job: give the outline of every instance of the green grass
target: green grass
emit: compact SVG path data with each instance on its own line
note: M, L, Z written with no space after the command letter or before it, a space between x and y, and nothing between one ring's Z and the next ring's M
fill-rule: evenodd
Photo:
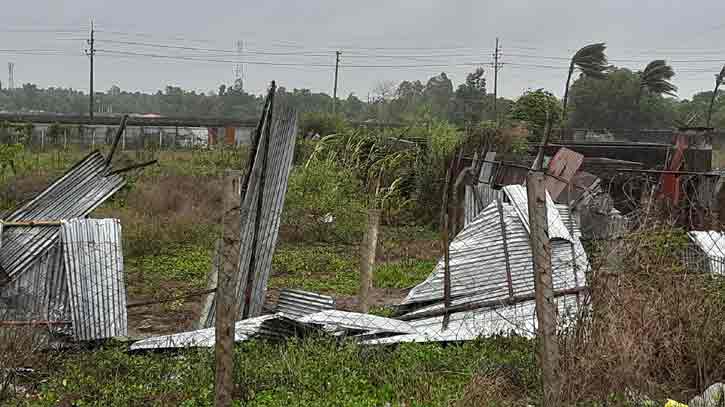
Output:
M359 276L356 258L353 253L354 248L347 246L316 246L284 245L277 248L273 260L273 274L270 280L270 288L293 288L322 293L331 293L343 295L351 295L356 293L359 285Z
M513 372L521 389L536 389L538 380L533 342L519 338L495 338L447 346L436 344L405 344L395 347L362 347L349 342L338 344L326 339L318 338L275 344L254 341L238 346L235 353L235 405L266 407L283 406L382 406L388 403L393 406L443 406L460 399L474 374L501 371ZM19 405L42 406L70 405L81 406L178 405L183 406L211 406L213 402L213 352L209 350L189 350L174 354L128 354L119 346L111 346L97 351L74 354L49 370L40 386L38 397L19 400Z
M374 273L374 283L375 287L384 288L409 288L425 280L432 271L436 264L435 261L410 259L397 262L384 263L376 266Z
M131 286L140 294L151 294L158 295L165 285L169 285L187 288L201 288L205 286L207 276L211 268L212 258L212 252L206 248L195 246L174 246L165 248L162 252L152 255L145 255L129 259L129 278L142 280L142 284L136 283Z

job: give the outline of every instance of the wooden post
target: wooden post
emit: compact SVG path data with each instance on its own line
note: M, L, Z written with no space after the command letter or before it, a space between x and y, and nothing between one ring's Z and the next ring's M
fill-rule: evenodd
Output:
M216 298L215 351L215 406L220 407L230 406L232 401L233 379L233 363L234 325L237 307L236 303L234 277L238 272L241 219L240 218L240 199L241 175L239 171L225 170L222 223L222 240L221 265L219 272Z
M443 222L443 229L442 236L444 260L444 306L445 312L442 324L442 329L445 330L448 328L450 315L449 311L451 304L451 279L450 270L449 225L449 214L445 212Z
M559 366L559 353L557 335L557 309L553 287L551 259L551 246L548 233L545 180L544 172L532 172L527 177L527 188L530 234L530 242L533 258L533 265L535 277L535 303L538 326L539 344L539 356L543 379L544 399L543 406L548 407L558 406L560 389Z
M361 275L359 296L360 312L365 313L369 312L369 296L373 280L373 270L374 268L380 217L380 209L368 209L368 219L367 226L361 248Z

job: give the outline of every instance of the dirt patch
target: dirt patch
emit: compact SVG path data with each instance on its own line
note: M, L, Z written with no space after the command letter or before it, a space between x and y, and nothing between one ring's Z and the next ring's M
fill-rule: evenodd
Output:
M408 289L387 289L373 288L370 293L370 307L381 307L400 304L409 291ZM336 296L337 309L346 311L359 312L360 310L357 296Z
M376 262L389 262L412 259L423 260L436 260L440 255L442 250L441 241L430 239L412 239L399 241L385 240L379 242L376 255Z

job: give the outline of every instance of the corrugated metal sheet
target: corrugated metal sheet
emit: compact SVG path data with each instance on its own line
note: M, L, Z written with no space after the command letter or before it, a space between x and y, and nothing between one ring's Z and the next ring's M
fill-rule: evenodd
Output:
M504 243L509 254L508 261L511 274L513 296L532 294L534 287L532 258L528 234L517 210L510 204L502 204L503 216L507 239L503 239L500 217L497 205L493 203L454 238L450 245L450 265L452 306L475 301L502 299L510 296L507 275ZM584 273L589 266L586 254L578 238L579 232L578 227L573 227L573 240L552 239L552 265L555 290L579 287L585 282ZM402 304L428 303L443 300L443 260L441 259L429 277L422 283L412 289ZM565 231L567 227L561 218L560 211L568 214L568 209L562 205L552 206ZM418 309L420 312L442 307L442 303ZM563 218L568 222L573 222L572 216L568 215ZM572 252L572 241L575 247Z
M131 346L130 350L144 350L174 348L199 347L210 347L214 346L215 338L215 327L192 331L154 337L146 339L136 342ZM274 315L265 315L259 317L247 319L243 321L236 322L235 327L235 341L238 342L248 340L256 334L261 331L263 323L277 317Z
M527 232L529 231L528 204L527 192L526 187L519 185L508 185L503 188L504 192L515 208ZM571 241L572 239L567 228L563 223L554 203L550 195L547 190L546 199L548 230L549 237L553 239L557 238Z
M494 202L502 193L500 189L497 190L492 188L490 183L493 169L493 164L489 162L495 160L496 152L488 152L485 157L485 161L481 168L477 185L466 185L464 192L464 227L470 223L478 214L492 202Z
M330 296L300 290L288 289L283 289L280 293L276 307L276 311L281 314L288 315L293 318L300 318L304 316L325 310L331 310L335 308L335 299Z
M557 200L562 192L567 188L567 181L570 182L581 165L585 156L569 149L562 147L557 151L548 164L547 173L558 177L567 180L566 182L552 177L546 177L545 182L546 189L554 200Z
M61 220L86 216L122 187L126 181L119 175L106 175L105 159L98 151L94 151L78 163L36 197L6 217L4 221ZM18 227L6 228L3 234L3 246L0 252L0 268L6 272L11 281L19 274L29 269L36 258L57 242L59 230L58 226L35 226L33 227Z
M241 213L248 215L242 219L239 270L237 281L236 295L239 300L239 318L243 318L248 281L253 282L249 288L250 298L247 316L252 317L260 315L263 308L269 276L271 272L272 257L276 243L292 160L297 130L297 113L293 110L282 110L275 114L272 124L268 152L259 147L252 169L252 173L246 194L243 198ZM263 154L267 154L268 160L264 177L264 185L260 232L257 248L252 248L256 217L256 211L262 168ZM205 327L211 327L214 323L215 304L213 304L206 319ZM255 253L255 264L250 267L251 257L253 249ZM256 273L252 278L248 275L250 268Z
M709 267L709 272L716 274L725 275L725 234L720 232L712 231L692 231L688 233L689 238L702 250L707 260ZM688 265L693 265L692 261L690 261ZM702 267L697 268L702 269Z
M408 322L377 316L344 311L326 310L296 318L292 318L282 313L267 315L251 318L236 322L235 327L235 341L239 342L252 339L281 340L295 336L303 336L309 332L325 332L336 335L345 334L373 333L378 334L413 334L418 331ZM210 347L214 345L215 337L215 327L193 331L155 337L136 342L131 346L131 350L197 347Z
M412 325L407 322L389 318L367 314L334 310L328 310L304 316L298 319L299 322L305 324L322 325L329 331L347 330L369 332L369 331L395 333L415 333L416 329Z
M271 264L279 228L293 155L297 129L297 113L293 110L283 110L278 113L273 121L270 136L267 168L264 177L263 206L262 211L259 244L256 248L252 248L252 233L254 223L256 215L255 211L250 210L248 220L242 220L240 279L237 291L237 297L241 299L240 304L240 317L242 312L244 294L247 289L248 273L250 268L248 266L251 255L251 249L256 250L256 263L253 268L257 274L251 280L253 284L250 289L251 295L248 316L252 317L260 315L264 302L268 281L271 271ZM256 202L259 191L259 176L251 178L249 185L245 199L244 206ZM261 174L261 159L256 159L253 172Z
M453 307L467 304L530 296L534 293L534 273L526 221L520 208L527 208L526 195L521 193L523 188L515 186L510 195L512 203L491 204L454 238L450 245L451 303ZM388 343L412 341L444 341L467 340L482 336L513 331L522 336L535 332L536 322L533 300L506 306L496 306L451 314L446 331L442 329L443 316L425 318L424 313L443 310L443 261L440 260L433 272L425 281L412 289L401 305L416 333L369 340L365 343ZM553 287L555 291L580 288L586 286L585 273L589 267L587 257L580 240L581 233L575 219L566 205L556 205L549 201L547 212L550 223L554 220L559 237L551 240ZM572 294L557 298L560 318L565 319L577 313L578 295Z
M74 333L78 340L93 340L127 335L126 291L123 270L123 262L120 221L116 219L73 219L62 223L61 230L61 239L71 307Z
M526 301L511 306L490 308L452 314L449 320L448 329L442 330L443 316L412 321L409 323L416 329L416 333L363 340L363 344L385 344L409 342L442 342L465 341L489 336L514 334L527 337L533 337L537 328L537 320L535 316L535 301ZM558 315L560 322L567 323L574 321L578 307L576 295L569 295L557 298Z
M55 244L34 261L28 269L2 288L0 295L0 320L60 320L67 321L71 319L65 273L62 263L60 244Z

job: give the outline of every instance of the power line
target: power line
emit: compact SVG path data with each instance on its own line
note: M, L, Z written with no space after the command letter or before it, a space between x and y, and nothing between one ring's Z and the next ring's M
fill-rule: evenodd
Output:
M158 58L176 60L184 60L202 62L233 63L243 63L253 65L292 66L326 67L331 68L335 66L333 64L298 62L293 62L287 63L283 62L261 61L252 61L248 60L242 61L231 59L208 58L203 56L171 55L116 50L100 49L96 49L97 52L111 54L152 58ZM444 68L458 66L476 66L488 63L487 62L448 64L406 64L394 65L372 64L353 64L347 65L341 64L340 67L347 68Z

